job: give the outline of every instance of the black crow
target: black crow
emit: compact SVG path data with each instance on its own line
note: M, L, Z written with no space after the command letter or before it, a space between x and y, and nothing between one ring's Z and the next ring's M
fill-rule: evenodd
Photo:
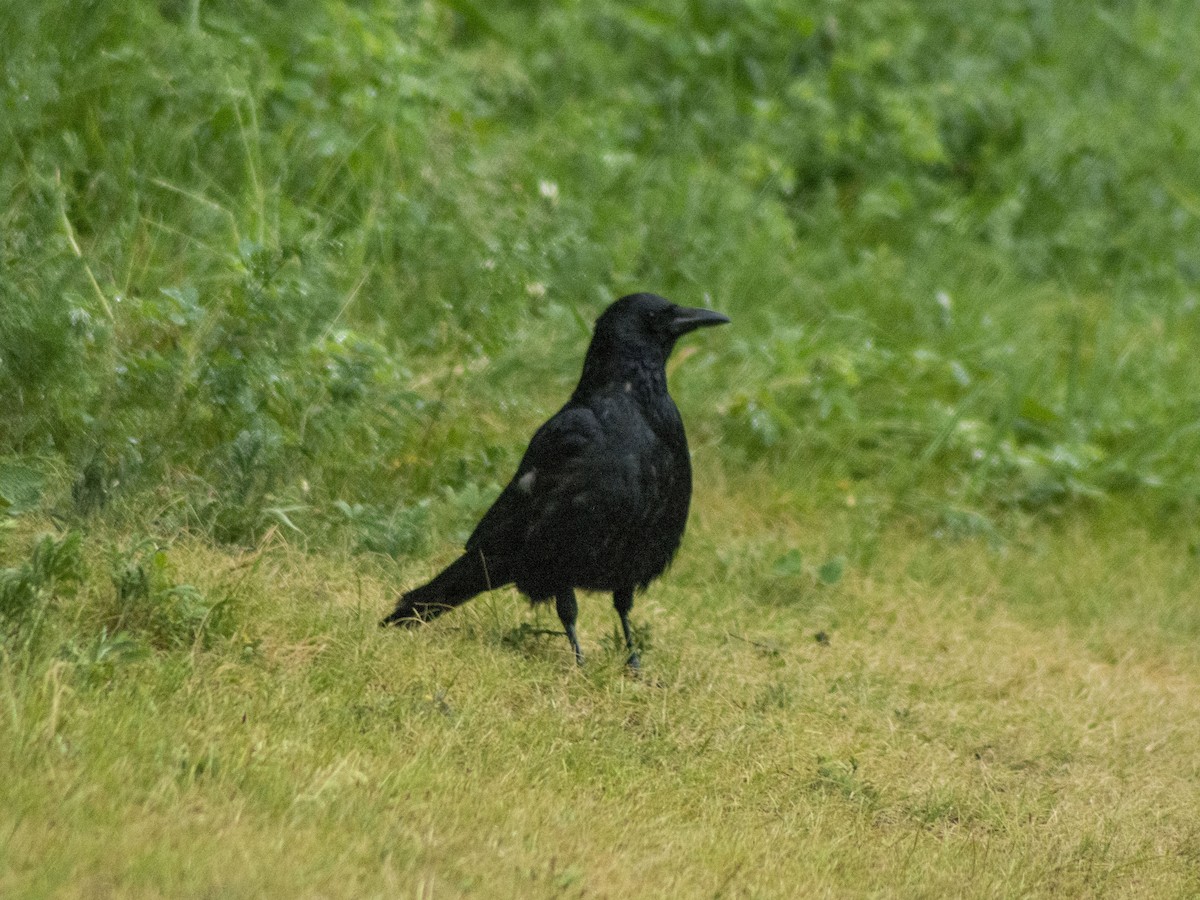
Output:
M690 457L681 416L668 392L665 364L678 338L695 329L730 322L725 315L705 309L680 307L657 295L642 292L617 299L598 317L579 383L567 404L536 431L514 477L485 514L466 543L465 553L427 584L401 595L394 611L381 624L416 624L438 616L484 591L512 583L534 603L553 600L578 663L583 659L575 632L576 588L612 592L633 669L639 666L628 619L635 590L643 589L669 566L684 533L692 489Z

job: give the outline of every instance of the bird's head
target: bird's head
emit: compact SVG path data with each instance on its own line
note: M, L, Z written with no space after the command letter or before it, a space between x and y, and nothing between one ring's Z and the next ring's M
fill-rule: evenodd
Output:
M729 323L729 317L709 309L682 307L650 292L626 295L612 303L596 321L593 343L601 342L608 347L640 353L657 352L665 362L679 337L695 329Z
M723 324L730 321L726 316L708 309L681 307L655 294L639 293L625 296L612 303L597 319L591 343L587 353L577 394L613 381L629 382L647 378L665 384L665 363L679 337L698 328Z

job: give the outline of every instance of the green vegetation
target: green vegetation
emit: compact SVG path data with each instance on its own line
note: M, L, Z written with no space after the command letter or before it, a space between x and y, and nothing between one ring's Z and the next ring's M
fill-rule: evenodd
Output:
M1200 666L1200 23L1190 2L703 0L616 3L45 0L0 11L0 680L0 895L17 896L1143 895L1200 894L1200 774L1195 759ZM697 491L691 530L674 570L637 603L647 677L626 676L606 599L584 600L580 629L590 666L577 673L547 617L498 594L419 634L379 633L373 624L397 591L448 557L514 467L529 435L572 388L591 321L609 299L642 288L729 313L734 327L680 348L671 376L695 448Z

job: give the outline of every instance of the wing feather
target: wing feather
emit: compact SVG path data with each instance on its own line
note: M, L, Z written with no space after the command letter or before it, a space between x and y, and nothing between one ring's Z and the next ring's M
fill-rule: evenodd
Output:
M541 426L534 436L514 476L478 524L465 545L468 550L480 549L493 553L509 553L523 545L529 528L555 503L550 495L558 492L565 481L578 480L577 472L587 466L584 461L602 456L606 442L603 430L591 408L568 405Z

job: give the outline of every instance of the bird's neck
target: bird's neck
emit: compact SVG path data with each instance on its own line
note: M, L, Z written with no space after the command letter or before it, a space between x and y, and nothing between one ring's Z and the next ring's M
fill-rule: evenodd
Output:
M661 351L653 353L593 353L594 347L588 352L580 382L571 398L574 403L589 405L602 396L626 396L640 409L645 421L660 439L686 457L686 438L679 413L669 394L663 355Z
M649 400L667 393L665 361L661 352L656 348L635 348L600 346L594 341L588 351L579 383L572 398L581 401L597 391L614 389L632 393L637 397Z

